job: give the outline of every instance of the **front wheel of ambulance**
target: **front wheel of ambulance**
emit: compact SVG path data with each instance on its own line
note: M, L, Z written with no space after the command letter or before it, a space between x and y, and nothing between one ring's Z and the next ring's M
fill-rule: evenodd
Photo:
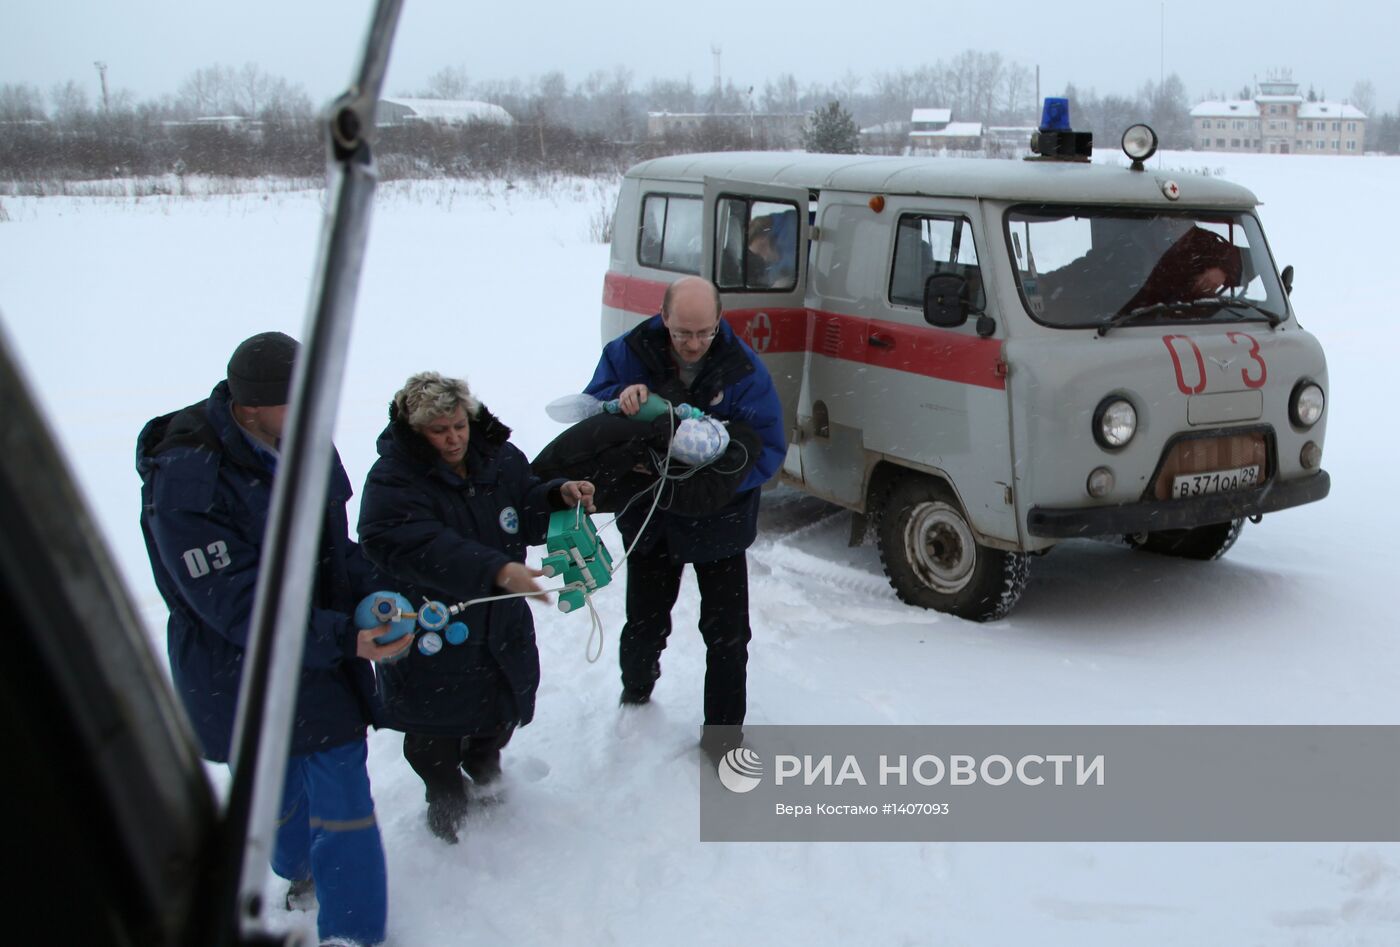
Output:
M957 499L945 485L929 478L908 477L894 484L880 510L878 540L883 567L899 598L906 603L945 612L974 621L991 621L1005 616L1017 603L1028 579L1029 563L1027 554L994 549L977 543L972 529Z
M1187 529L1166 530L1129 535L1125 537L1129 545L1138 550L1176 557L1207 561L1221 558L1235 542L1243 528L1243 518L1225 522Z

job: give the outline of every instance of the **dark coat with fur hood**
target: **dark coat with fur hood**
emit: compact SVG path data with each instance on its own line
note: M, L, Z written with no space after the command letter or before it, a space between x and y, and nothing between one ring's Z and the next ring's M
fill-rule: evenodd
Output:
M377 441L378 456L364 487L358 530L363 552L392 580L393 588L416 605L426 599L451 604L504 593L493 583L500 569L512 561L523 563L527 546L545 542L549 513L564 506L558 495L562 480L542 482L531 473L526 458L508 439L511 431L484 407L470 420L465 479L457 475L391 405L390 422ZM465 643L445 646L435 655L423 655L415 644L401 660L380 667L388 726L408 732L443 735L483 735L532 720L539 677L539 662L530 607L522 597L470 606L459 618L470 629Z

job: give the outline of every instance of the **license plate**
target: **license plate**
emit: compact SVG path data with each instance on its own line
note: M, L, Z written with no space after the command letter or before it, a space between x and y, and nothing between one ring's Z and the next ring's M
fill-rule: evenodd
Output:
M1242 468L1176 476L1173 481L1172 495L1176 498L1185 498L1231 491L1242 489L1256 485L1259 479L1260 465L1251 465Z

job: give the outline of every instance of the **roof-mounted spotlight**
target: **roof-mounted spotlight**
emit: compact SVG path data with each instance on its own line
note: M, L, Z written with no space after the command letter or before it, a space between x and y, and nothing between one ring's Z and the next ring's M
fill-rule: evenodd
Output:
M1156 133L1147 124L1135 124L1127 129L1122 136L1121 145L1122 149L1131 161L1133 170L1144 170L1144 162L1154 155L1158 147L1159 142Z

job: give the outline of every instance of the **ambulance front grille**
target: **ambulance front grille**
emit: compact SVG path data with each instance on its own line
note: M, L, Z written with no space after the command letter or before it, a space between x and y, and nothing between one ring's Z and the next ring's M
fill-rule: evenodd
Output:
M1259 464L1262 479L1267 477L1270 470L1268 462L1268 441L1262 429L1234 434L1180 439L1169 446L1152 484L1152 496L1159 500L1171 499L1173 479L1178 476L1233 469Z

